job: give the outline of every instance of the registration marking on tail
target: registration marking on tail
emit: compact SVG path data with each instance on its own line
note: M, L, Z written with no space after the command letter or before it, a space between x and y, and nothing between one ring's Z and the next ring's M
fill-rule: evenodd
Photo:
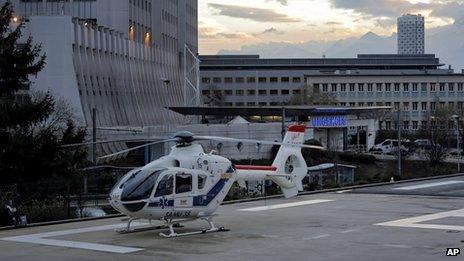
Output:
M321 203L335 201L333 200L318 199L314 200L311 200L294 202L290 203L272 205L264 206L249 208L242 209L238 209L238 211L253 212L268 210L278 209L283 208L295 207L299 206L315 204Z
M454 180L452 180L450 181L436 182L423 184L408 186L393 188L395 190L414 190L418 189L434 187L439 186L449 185L456 184L464 183L464 181Z

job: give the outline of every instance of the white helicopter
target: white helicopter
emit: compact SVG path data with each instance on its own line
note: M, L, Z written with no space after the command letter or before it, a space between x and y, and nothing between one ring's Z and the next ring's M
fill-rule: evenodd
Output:
M179 132L170 139L153 142L140 146L102 157L100 159L107 158L142 147L165 142L176 142L169 154L153 161L141 168L134 169L120 179L110 193L110 203L113 208L129 217L126 229L119 231L123 233L134 231L131 227L131 221L142 219L151 221L156 220L164 222L164 228L169 228L169 234L159 233L164 237L172 237L228 230L214 226L212 221L215 212L221 204L235 181L241 186L245 186L245 181L270 180L279 185L286 198L297 196L299 190L303 190L302 181L307 172L307 166L301 152L301 147L320 149L324 148L317 146L303 145L305 125L293 125L289 127L282 143L277 142L207 136L196 136L189 132ZM227 158L210 153L205 153L202 146L192 142L201 140L212 140L224 142L238 142L281 146L271 166L254 166L234 165ZM176 233L174 229L179 223L196 220L204 220L209 223L209 228L189 233Z

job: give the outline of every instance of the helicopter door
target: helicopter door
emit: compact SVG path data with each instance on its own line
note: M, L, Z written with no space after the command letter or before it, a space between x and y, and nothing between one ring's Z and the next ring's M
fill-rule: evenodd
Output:
M183 210L192 208L193 204L193 181L192 174L180 172L175 175L175 193L174 206L175 210Z
M163 210L167 211L171 211L173 210L174 200L174 194L173 196L174 188L174 178L173 174L169 173L169 174L164 175L158 183L154 196L155 202L157 202L155 205L162 208Z

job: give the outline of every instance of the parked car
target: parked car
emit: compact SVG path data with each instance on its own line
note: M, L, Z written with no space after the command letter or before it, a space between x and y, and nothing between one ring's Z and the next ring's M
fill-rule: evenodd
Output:
M398 152L398 140L388 139L387 139L382 142L373 146L370 150L370 152L379 152L383 154L394 154L397 150ZM404 139L406 140L402 140L401 148L402 154L408 153L409 151L410 140Z

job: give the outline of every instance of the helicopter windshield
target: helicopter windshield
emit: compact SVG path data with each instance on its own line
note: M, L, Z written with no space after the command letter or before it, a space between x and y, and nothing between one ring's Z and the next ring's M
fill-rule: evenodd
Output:
M134 174L137 175L132 176L122 185L123 189L121 196L121 201L129 201L140 200L149 198L150 195L159 176L166 169L159 169L154 171L142 171Z

